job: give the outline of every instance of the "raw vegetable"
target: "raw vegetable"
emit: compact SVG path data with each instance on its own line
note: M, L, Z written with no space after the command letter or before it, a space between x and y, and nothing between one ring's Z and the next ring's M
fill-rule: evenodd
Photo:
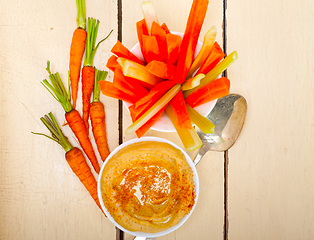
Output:
M159 49L156 37L154 36L143 35L143 55L147 63L148 63L154 60L161 61L162 61L162 56L160 51L159 50Z
M158 20L154 10L153 3L150 1L146 1L141 4L141 6L142 12L144 16L148 31L148 32L150 36L152 24L154 22L158 23Z
M189 71L187 75L187 78L191 78L193 74L203 63L208 56L212 49L216 38L217 30L215 26L214 26L210 28L206 34L205 34L203 43L201 48L197 56L193 62Z
M141 19L143 20L138 21L136 24L137 35L141 51L143 55L144 59L146 59L146 58L143 45L143 37L144 35L148 36L149 35L149 31L147 27L145 19Z
M219 63L209 72L206 75L201 81L201 83L196 87L190 90L185 91L184 93L184 97L186 98L193 92L197 90L210 82L215 80L219 75L220 74L238 58L237 52L235 51L234 51L225 58Z
M146 65L146 69L152 74L160 78L172 80L174 79L175 71L176 67L175 65L164 63L166 62L156 61L155 60L150 62Z
M151 33L151 35L155 37L157 42L158 47L161 58L161 60L165 63L167 63L168 53L166 36L166 32L159 24L154 21L152 24Z
M95 70L93 64L93 60L97 49L100 43L108 38L112 31L108 35L107 37L103 39L96 45L96 41L98 30L99 24L99 20L94 19L92 18L88 18L87 36L86 43L85 53L84 66L82 70L82 96L83 112L82 117L87 130L89 129L89 125L88 121L89 115L90 103L91 95L93 91L93 87L95 79Z
M77 12L77 17L76 21L77 23L77 27L73 33L70 50L69 72L71 84L71 88L73 104L74 110L76 107L77 95L81 69L81 64L84 52L85 47L85 43L87 34L86 29L85 4L85 0L76 0Z
M202 132L206 134L215 132L214 131L214 129L215 125L208 119L200 114L193 108L190 105L186 104L187 109L191 120Z
M99 99L100 90L99 83L98 85L99 80L105 80L106 77L108 73L105 71L97 71L96 69L95 75L95 79L93 95L93 101L90 105L90 116L93 135L97 146L97 148L103 162L105 161L110 152L109 149L107 140L106 123L106 117L104 105Z
M195 51L198 41L199 36L204 20L209 2L209 0L193 0L192 6L190 12L183 37L181 45L177 64L175 80L176 82L181 84L185 81L190 68L193 61Z
M197 75L191 78L186 80L182 85L182 89L183 91L191 89L199 85L201 80L206 76L203 74L197 74Z
M42 82L43 85L60 104L61 104L65 111L65 117L68 124L74 134L79 142L83 150L89 159L96 173L99 173L100 169L97 158L96 156L89 138L87 130L83 120L80 115L79 112L72 107L69 96L62 82L58 72L54 74L51 73L50 68L50 63L48 60L46 69L49 75L50 83L45 78Z
M117 61L118 57L114 55L112 55L107 61L106 67L112 71L114 72L116 68L119 64Z
M112 47L111 52L117 56L118 57L125 58L133 61L143 65L143 62L130 51L118 40L117 40L116 44Z
M227 77L223 77L210 82L192 93L186 98L186 103L193 107L193 108L205 103L213 100L219 98L223 97L229 94L230 86L230 81Z
M96 203L98 207L102 210L98 197L97 188L97 183L94 176L91 171L82 152L79 148L72 146L68 139L63 133L59 127L51 111L49 114L45 116L40 118L44 125L47 127L51 134L51 137L47 135L39 133L33 133L36 134L45 136L61 145L65 151L65 158L72 170L80 180L84 186L88 191Z
M180 84L176 84L160 99L148 110L130 126L127 128L125 132L126 134L130 134L134 132L140 128L143 125L152 117L157 113L165 106L166 106L173 97L180 91L181 87L181 85Z
M173 124L175 128L177 133L181 140L183 144L185 149L188 151L193 151L201 147L202 146L202 142L194 128L189 129L185 128L180 128L176 125L177 121L172 108L169 104L166 109L166 112L168 116Z
M166 40L167 44L168 54L167 63L170 64L176 65L178 57L180 52L180 48L182 40L182 39L180 36L170 33L166 35Z
M210 53L201 66L198 70L196 74L198 74L202 73L206 74L212 70L225 56L225 55L219 44L216 42L215 42Z
M172 107L173 113L176 118L176 125L178 128L191 129L192 127L191 121L189 115L186 105L186 104L182 91L179 91L176 95L170 102L170 106Z

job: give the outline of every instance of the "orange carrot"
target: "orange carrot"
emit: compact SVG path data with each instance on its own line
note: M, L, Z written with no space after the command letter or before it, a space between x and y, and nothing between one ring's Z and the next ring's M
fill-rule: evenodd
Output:
M154 22L152 24L151 31L151 35L154 36L155 36L160 54L163 62L167 63L168 53L166 37L166 33L165 31L158 23Z
M197 72L196 75L202 73L206 74L211 70L223 59L225 55L219 44L216 42L215 42L212 49L210 53L201 66Z
M102 210L98 197L97 188L97 183L95 178L90 169L82 152L79 148L72 146L68 139L63 133L59 127L52 113L50 113L41 118L41 120L51 133L51 137L47 135L39 133L34 133L39 135L43 135L55 141L61 145L65 151L65 158L72 170L80 180L84 186L88 191L96 203L98 207Z
M173 113L176 118L176 125L178 128L191 129L192 127L192 126L188 111L184 97L182 91L179 91L176 95L170 102L171 108L172 106Z
M136 56L130 51L118 40L117 40L116 44L112 47L111 52L117 56L120 57L128 59L136 62L143 65L143 62Z
M151 36L143 35L142 40L143 38L143 55L147 63L148 63L154 60L161 61L162 61L162 57L159 49L157 41L155 36Z
M156 60L152 61L146 65L146 69L152 74L158 77L165 79L173 80L174 79L175 71L175 65L164 63L166 62L154 61Z
M143 44L143 37L144 35L149 36L149 34L148 27L147 27L145 19L141 19L143 20L138 21L136 24L137 35L141 51L143 55L143 56L145 60L145 56Z
M96 173L99 173L100 169L97 158L93 149L92 145L88 136L88 132L82 118L77 110L73 109L70 100L69 95L65 89L61 79L58 72L54 74L51 73L50 68L50 63L48 60L46 69L49 74L49 78L51 82L51 85L45 78L42 83L42 84L62 106L66 112L65 115L66 120L69 126L79 142L83 150L89 159Z
M100 89L99 84L99 80L105 80L106 76L107 76L108 72L104 71L98 71L96 70L94 87L93 96L93 101L90 105L90 116L92 128L93 135L97 146L98 151L101 157L102 161L105 161L108 156L110 153L107 140L106 123L106 117L104 105L99 99Z
M95 78L95 70L93 66L93 62L94 56L99 45L103 41L108 38L112 31L108 35L107 37L103 39L96 45L96 39L98 31L99 24L99 20L94 19L92 18L88 18L87 36L86 43L85 57L84 62L84 66L82 70L82 98L83 112L82 117L84 121L87 131L89 130L89 125L88 120L89 116L90 102L91 97Z
M165 24L167 23L163 23L161 26L164 30L166 33L166 34L170 33L170 31L167 25Z
M209 2L209 0L193 0L192 6L189 15L182 41L180 52L178 59L176 71L175 81L178 83L182 83L185 81L190 68L193 61L195 51L198 41L199 36L204 20Z
M131 95L124 92L113 86L113 83L112 83L108 81L100 80L102 81L99 81L100 88L103 95L117 99L130 103L135 103L138 99L136 95L135 94Z
M69 72L71 84L71 88L73 104L73 107L75 110L76 106L78 87L80 76L82 58L84 53L86 37L87 35L86 29L85 8L85 0L76 0L77 10L77 27L74 32L72 38L70 50Z
M112 71L114 72L116 67L119 65L117 61L117 56L113 55L107 60L107 62L106 67Z
M230 88L230 81L229 79L225 77L221 77L221 78L215 80L207 84L193 92L186 98L186 103L189 105L193 108L198 106L202 104L213 100L219 98L223 97L229 94Z
M176 65L178 57L180 52L180 48L182 40L182 39L180 36L173 34L170 33L166 35L166 39L167 43L168 54L167 63L170 64Z

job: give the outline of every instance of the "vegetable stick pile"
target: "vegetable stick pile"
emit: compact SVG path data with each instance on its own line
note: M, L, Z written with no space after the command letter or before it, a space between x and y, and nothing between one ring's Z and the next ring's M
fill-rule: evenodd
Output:
M51 136L38 133L35 134L43 135L60 144L64 149L66 153L65 158L73 171L88 191L101 210L97 192L97 182L92 170L98 175L100 171L100 166L94 149L89 136L89 118L91 122L91 129L96 143L97 149L102 161L105 161L110 152L108 147L106 130L105 111L103 103L99 101L100 88L98 83L100 80L104 81L108 72L97 70L92 63L97 49L100 43L109 37L112 31L106 37L96 44L96 40L99 26L99 19L88 18L86 28L85 5L85 0L76 0L77 10L77 27L73 34L70 49L69 72L69 86L67 91L65 88L58 72L52 73L50 69L50 61L47 62L47 70L49 77L49 82L46 78L41 83L61 105L65 112L65 119L68 125L76 137L83 151L77 147L73 147L58 125L52 113L44 116L41 120L51 133ZM82 81L82 117L76 108L77 96L80 77ZM84 152L90 162L87 162L83 153ZM91 103L91 97L93 93L93 98Z
M236 51L225 57L225 54L219 44L215 41L217 30L215 26L209 29L204 38L201 49L194 60L194 56L200 33L209 4L209 0L193 0L183 38L171 32L165 22L160 25L151 1L143 2L141 6L144 18L136 23L136 28L139 45L144 61L141 60L129 50L118 40L111 50L113 54L107 61L106 67L114 73L113 83L105 80L99 82L101 92L106 96L122 100L131 104L129 109L133 124L126 129L126 135L135 132L138 138L142 137L158 120L165 111L174 126L186 150L192 151L200 147L202 143L192 124L205 133L213 133L214 125L207 119L199 114L194 108L210 101L228 95L230 90L230 81L227 77L216 78L237 59Z

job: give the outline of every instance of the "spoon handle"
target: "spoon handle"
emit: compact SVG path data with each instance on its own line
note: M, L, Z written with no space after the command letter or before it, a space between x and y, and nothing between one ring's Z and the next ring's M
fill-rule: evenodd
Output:
M199 152L195 158L194 161L195 166L199 163L203 156L204 155Z

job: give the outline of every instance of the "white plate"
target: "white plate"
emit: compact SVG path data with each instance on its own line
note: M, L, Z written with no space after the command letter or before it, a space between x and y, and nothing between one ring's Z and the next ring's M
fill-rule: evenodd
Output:
M150 128L157 131L166 132L172 132L176 131L171 121L165 112L164 112L154 125ZM194 108L199 113L204 116L208 115L213 108L216 103L217 100L214 100L207 103L206 103ZM145 61L141 51L139 43L137 43L131 50L131 52L144 62ZM198 41L198 43L195 52L194 58L197 58L196 57L200 50L202 46L202 42ZM131 104L126 102L123 103L126 107L128 111L129 111L128 107L133 104ZM171 32L174 34L179 35L182 39L183 33L175 32Z

